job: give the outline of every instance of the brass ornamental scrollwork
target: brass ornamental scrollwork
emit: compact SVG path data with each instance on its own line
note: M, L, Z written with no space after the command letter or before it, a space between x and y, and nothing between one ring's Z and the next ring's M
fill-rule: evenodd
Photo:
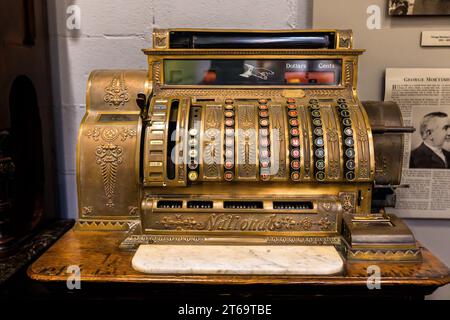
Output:
M89 138L90 138L97 142L101 139L106 143L96 146L95 151L96 163L100 168L101 175L104 189L104 193L107 200L105 205L110 208L114 207L115 189L117 181L117 172L119 167L123 161L123 147L113 143L119 138L123 142L130 138L134 138L136 135L136 131L131 129L124 128L108 127L102 128L96 127L89 130L84 134Z
M105 92L104 101L112 107L119 109L119 107L123 107L130 100L130 96L128 91L128 87L126 86L124 74L122 73L114 76L109 85L105 88Z

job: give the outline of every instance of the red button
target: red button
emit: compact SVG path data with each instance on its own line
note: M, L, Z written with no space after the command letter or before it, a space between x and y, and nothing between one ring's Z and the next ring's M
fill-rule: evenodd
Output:
M295 160L291 162L291 167L292 169L297 170L300 168L300 161L296 160Z
M260 178L262 181L266 181L270 179L270 175L268 173L262 172L261 171Z
M268 112L267 110L263 110L259 112L260 117L266 118L267 116L268 118Z
M266 127L270 124L269 123L268 119L261 119L259 123L260 123L260 126L265 127Z
M293 110L294 110L298 107L297 106L293 104L289 104L291 105L288 105L288 109Z
M292 136L298 136L299 134L299 129L295 127L291 129L290 132Z
M295 126L295 127L299 125L298 119L290 119L289 122L291 126Z
M297 117L298 116L298 112L295 110L290 110L288 114L289 114L290 117Z
M225 123L226 125L226 126L230 127L234 126L234 120L232 119L226 119Z
M226 181L232 181L234 177L234 174L231 172L228 171L224 173L224 177Z
M292 98L288 98L287 101L287 103L291 104L296 102L296 100Z
M259 99L259 103L261 104L265 104L269 101L266 99Z
M291 145L294 147L298 147L300 144L300 142L298 138L292 138L291 141Z
M291 152L292 157L295 158L299 158L300 156L300 150L298 149L292 149Z
M293 172L291 175L291 179L294 181L299 181L300 179L300 174L297 172Z
M226 161L224 166L225 168L225 169L229 170L233 168L234 167L234 163L230 161Z
M263 168L268 168L269 166L269 161L261 161L260 165L262 169Z
M259 105L259 109L262 110L267 110L268 108L268 106L266 105Z

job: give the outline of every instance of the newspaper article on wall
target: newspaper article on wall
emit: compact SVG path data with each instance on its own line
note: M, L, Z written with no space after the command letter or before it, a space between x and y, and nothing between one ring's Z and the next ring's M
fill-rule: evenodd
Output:
M422 69L400 68L387 68L386 73L385 101L395 101L400 107L404 120L404 125L412 126L417 130L412 134L405 134L402 180L402 184L409 185L409 188L398 188L397 193L397 199L396 208L390 211L404 217L417 218L450 218L450 69Z

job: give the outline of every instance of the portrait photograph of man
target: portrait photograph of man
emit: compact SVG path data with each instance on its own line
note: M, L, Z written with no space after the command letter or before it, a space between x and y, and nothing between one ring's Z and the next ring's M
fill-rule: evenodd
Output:
M415 119L421 119L419 124L416 127L417 131L412 140L412 150L410 156L410 168L431 169L450 169L450 153L449 149L450 143L450 113L438 111L426 113L423 117L418 117ZM421 140L418 141L420 135Z

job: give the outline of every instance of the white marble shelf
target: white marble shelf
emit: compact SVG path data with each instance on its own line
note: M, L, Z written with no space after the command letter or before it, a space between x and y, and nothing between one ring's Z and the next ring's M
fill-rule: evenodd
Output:
M199 274L257 275L328 275L337 274L343 271L344 264L342 258L333 246L272 246L218 245L141 245L134 256L132 262L133 269L148 274L184 274L188 275Z

